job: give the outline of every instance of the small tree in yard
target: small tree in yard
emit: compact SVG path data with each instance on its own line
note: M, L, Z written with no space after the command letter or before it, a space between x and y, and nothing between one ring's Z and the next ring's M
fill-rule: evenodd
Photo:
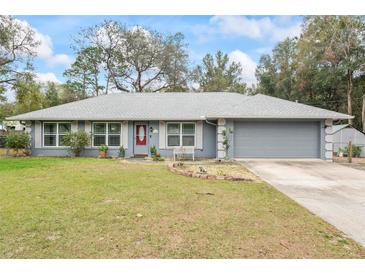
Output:
M19 150L23 149L24 150L28 150L30 147L30 135L26 133L10 133L10 134L6 136L5 143L6 148L9 149L13 149L15 152L15 156L18 156Z
M90 138L88 134L86 132L82 131L79 131L75 132L69 132L65 135L63 139L63 143L64 145L69 147L69 149L71 152L75 157L79 157L81 153L84 149L89 143Z

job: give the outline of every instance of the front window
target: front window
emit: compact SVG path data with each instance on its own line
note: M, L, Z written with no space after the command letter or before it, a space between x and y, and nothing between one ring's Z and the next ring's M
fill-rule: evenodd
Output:
M51 147L64 146L63 139L66 134L67 133L71 131L71 123L65 122L51 122L53 123L49 122L48 123L44 123L43 138L43 142L44 146L49 147Z
M195 123L192 123L183 122L179 123L167 123L167 143L169 147L180 146L191 146L191 147L195 146Z
M194 146L195 144L195 124L191 123L183 123L182 126L182 146Z
M99 146L103 145L112 146L120 146L121 136L121 124L119 123L100 123L98 122L93 124L93 146Z

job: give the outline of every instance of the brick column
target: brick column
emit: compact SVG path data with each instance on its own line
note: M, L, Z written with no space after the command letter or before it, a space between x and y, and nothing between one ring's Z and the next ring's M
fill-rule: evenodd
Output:
M226 152L223 143L224 140L222 132L225 130L226 130L226 123L225 119L221 118L219 120L218 118L217 135L217 158L220 159L225 159L226 157Z

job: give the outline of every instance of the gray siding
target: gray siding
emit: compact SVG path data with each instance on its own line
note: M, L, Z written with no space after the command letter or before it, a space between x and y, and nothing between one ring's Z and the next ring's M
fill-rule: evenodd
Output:
M361 156L365 158L365 134L353 128L349 127L341 130L333 134L334 152L338 153L339 149L339 148L343 148L348 146L348 142L351 140L353 144L361 147L362 149Z
M321 157L320 132L320 122L301 122L297 121L293 122L285 121L286 122L274 121L245 121L247 122L236 121L234 124L234 157L239 158L317 158Z
M56 148L58 147L50 148L46 147L40 148L34 148L34 121L32 121L32 134L31 132L32 139L31 143L32 147L32 155L37 156L59 156L61 157L70 156L70 152L65 148ZM126 157L133 157L133 123L129 121L128 126L128 148L126 151ZM89 147L82 152L81 156L88 157L97 157L99 153L98 149ZM119 154L119 150L114 148L110 148L108 152L108 156L117 157ZM85 121L78 121L78 130L85 130Z
M215 126L203 123L203 150L195 149L195 157L210 158L216 158L216 130ZM70 156L69 151L64 148L34 148L34 120L32 123L32 155L37 156ZM147 121L148 127L148 143L150 146L155 145L157 149L163 157L173 157L172 149L159 149L159 133L151 133L149 129L151 127L155 128L159 131L159 121ZM128 148L126 151L126 157L134 157L134 122L130 121L128 123ZM98 157L98 148L86 148L81 155L87 157ZM119 150L110 148L108 152L108 156L118 157ZM78 130L85 130L85 121L78 121Z

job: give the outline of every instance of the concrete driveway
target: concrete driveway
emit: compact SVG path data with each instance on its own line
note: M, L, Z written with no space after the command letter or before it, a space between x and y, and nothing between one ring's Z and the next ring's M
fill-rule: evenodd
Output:
M255 173L270 184L312 212L338 228L358 242L365 246L365 171L356 169L333 163L326 162L321 160L261 160L241 160L245 165Z

